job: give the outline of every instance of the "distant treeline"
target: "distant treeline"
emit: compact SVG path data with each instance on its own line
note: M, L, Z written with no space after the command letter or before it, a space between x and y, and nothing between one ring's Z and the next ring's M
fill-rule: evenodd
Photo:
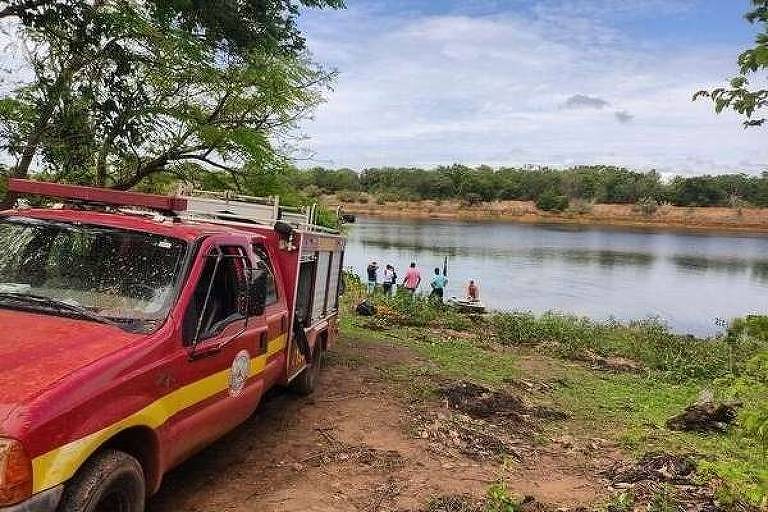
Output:
M665 181L657 171L641 172L610 166L581 166L563 170L555 169L492 168L487 166L472 168L460 164L428 170L413 168L373 168L357 172L351 169L336 169L314 168L299 171L292 181L307 195L338 194L349 197L356 193L364 192L381 202L400 200L440 200L455 199L471 203L499 200L512 200L535 201L549 209L562 209L575 200L599 203L630 204L667 203L678 206L728 206L733 207L768 206L768 172L758 176L743 174L732 174L678 177Z

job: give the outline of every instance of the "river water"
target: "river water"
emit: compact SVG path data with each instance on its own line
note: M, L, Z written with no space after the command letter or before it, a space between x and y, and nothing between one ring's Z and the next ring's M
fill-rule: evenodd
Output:
M708 335L721 331L715 321L754 312L768 312L768 237L761 236L627 230L557 225L533 225L497 222L470 222L435 220L395 220L360 217L350 228L345 264L362 276L370 260L395 265L401 280L409 261L415 261L423 272L422 292L428 292L428 276L448 258L448 278L447 297L463 295L468 278L476 279L480 286L481 299L492 309L542 312L552 310L588 316L592 318L628 320L655 317L661 319L677 332Z

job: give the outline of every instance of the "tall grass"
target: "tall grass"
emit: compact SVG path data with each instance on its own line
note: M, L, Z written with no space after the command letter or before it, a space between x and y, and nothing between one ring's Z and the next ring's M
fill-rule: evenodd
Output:
M662 323L652 320L623 323L613 321L599 322L586 318L557 313L547 313L540 315L524 312L494 314L491 319L498 341L503 344L514 345L539 345L565 358L578 358L591 354L605 357L620 356L641 362L648 368L676 381L695 379L714 379L742 371L750 358L762 350L768 349L768 343L758 338L750 336L731 336L705 339L673 333Z
M552 312L537 315L530 312L508 312L496 313L480 318L467 316L425 297L399 293L392 298L376 292L369 300L373 301L378 311L376 322L381 326L437 327L468 331L482 337L494 338L500 344L514 346L537 346L542 350L563 358L580 359L596 356L607 357L616 356L631 359L640 363L659 377L676 382L691 380L712 380L741 374L749 364L755 364L755 357L762 352L768 353L768 317L750 317L734 320L726 336L702 338L674 333L664 324L652 319L625 323L614 321L597 321L584 317ZM356 302L366 297L364 286L356 275L347 274L346 279L352 300Z

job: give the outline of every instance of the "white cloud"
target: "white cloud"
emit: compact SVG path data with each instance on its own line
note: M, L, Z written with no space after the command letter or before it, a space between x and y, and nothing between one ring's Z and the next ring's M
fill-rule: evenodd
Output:
M433 165L457 162L498 165L533 163L568 165L578 163L609 163L687 173L737 169L754 172L768 168L768 151L764 132L743 130L739 119L732 115L715 116L706 102L691 102L693 91L720 83L734 71L735 49L701 46L688 50L629 43L608 24L603 13L594 2L567 2L573 14L516 14L488 16L454 15L427 15L399 17L357 9L311 15L304 28L317 59L340 69L339 79L328 101L305 127L316 163L338 166ZM610 104L614 111L599 108L565 109L561 107L576 96ZM656 2L657 8L685 9L689 2ZM615 15L633 15L627 6Z

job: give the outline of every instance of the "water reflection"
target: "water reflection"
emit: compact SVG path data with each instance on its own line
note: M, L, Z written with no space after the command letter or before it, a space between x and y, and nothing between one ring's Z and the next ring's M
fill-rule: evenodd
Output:
M636 253L620 251L606 250L571 249L557 249L541 248L528 251L528 256L532 259L541 261L550 260L562 260L577 265L596 265L603 267L610 268L616 266L648 266L653 264L655 258L653 254L647 253Z
M416 261L425 272L441 266L444 256L449 260L448 295L461 295L468 278L480 282L482 298L492 307L499 309L518 309L538 311L559 310L598 318L639 319L657 315L678 331L707 334L717 331L713 320L768 310L768 238L753 236L733 236L612 230L565 226L536 226L505 223L472 223L449 221L398 221L361 218L350 232L346 263L361 272L370 259L395 265L402 275L409 261Z

